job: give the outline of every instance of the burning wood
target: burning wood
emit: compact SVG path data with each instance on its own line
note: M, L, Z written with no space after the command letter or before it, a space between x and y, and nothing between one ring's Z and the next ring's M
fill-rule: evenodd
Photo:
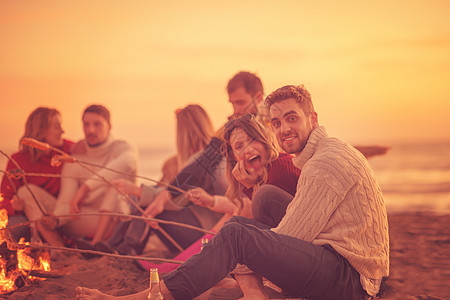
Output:
M54 272L50 272L50 256L48 251L41 249L32 249L25 246L29 244L22 237L18 244L14 243L13 238L10 232L6 227L8 223L8 215L6 210L2 209L0 212L0 294L10 293L19 288L25 285L30 285L33 281L42 280L46 278L60 276ZM0 202L3 200L0 193Z

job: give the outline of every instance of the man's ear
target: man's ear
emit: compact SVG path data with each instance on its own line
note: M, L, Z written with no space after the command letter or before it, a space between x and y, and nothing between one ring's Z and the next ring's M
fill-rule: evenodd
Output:
M318 121L318 115L314 110L312 113L311 111L310 119L311 117L311 122L314 128L318 127L319 126Z

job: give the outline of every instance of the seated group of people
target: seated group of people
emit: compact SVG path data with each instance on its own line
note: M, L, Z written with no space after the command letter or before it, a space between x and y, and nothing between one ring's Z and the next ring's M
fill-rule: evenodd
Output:
M140 215L143 209L146 217L179 222L218 232L200 252L200 240L205 237L202 232L169 224L161 224L135 219L124 221L109 215L57 218L58 222L36 222L31 228L34 235L53 245L62 246L65 242L60 235L76 237L79 246L123 254L141 254L152 231L169 247L186 249L176 258L187 261L178 268L174 265L159 265L160 273L166 273L161 282L161 289L166 298L191 299L212 287L232 271L247 298L261 299L265 297L261 277L267 278L292 296L316 299L360 299L378 294L381 281L389 273L389 249L387 215L381 191L364 156L349 144L327 135L324 127L320 126L309 92L302 86L284 86L266 97L265 106L261 105L264 93L261 80L255 74L240 71L228 81L227 90L234 114L224 126L215 132L208 116L203 108L197 105L189 105L177 111L177 154L163 164L163 176L158 185L136 185L137 154L127 142L112 139L109 110L99 104L86 107L82 117L85 139L75 144L63 139L59 112L55 109L38 108L28 118L24 137L31 137L71 154L78 162L55 166L50 165L55 150L41 150L23 145L8 164L1 188L4 200L0 205L8 210L11 225L19 223L26 218L36 220L47 214L57 216L71 214L99 212L114 212ZM82 299L111 297L96 290L80 288L76 297ZM26 173L47 173L56 177L28 176L14 179L15 170L21 168ZM148 290L129 297L147 299ZM121 193L130 195L134 205L125 200ZM157 265L142 262L149 269ZM16 230L18 236L25 234Z

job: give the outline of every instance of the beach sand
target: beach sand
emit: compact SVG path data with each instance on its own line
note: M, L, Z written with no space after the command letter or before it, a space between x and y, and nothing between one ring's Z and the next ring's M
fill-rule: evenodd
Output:
M390 276L383 284L385 291L380 299L450 299L450 216L429 214L411 213L407 214L389 214L391 253L391 261ZM75 295L76 286L84 286L98 289L103 292L115 295L123 295L138 292L148 287L148 273L140 269L130 260L105 257L85 259L80 254L61 252L54 259L52 263L52 269L64 275L59 278L52 278L23 287L8 295L2 295L0 298L13 299L73 299ZM236 299L242 296L238 289L222 286L211 290L200 298L205 299ZM271 298L284 298L281 294L269 290ZM153 250L154 256L161 255L157 250Z

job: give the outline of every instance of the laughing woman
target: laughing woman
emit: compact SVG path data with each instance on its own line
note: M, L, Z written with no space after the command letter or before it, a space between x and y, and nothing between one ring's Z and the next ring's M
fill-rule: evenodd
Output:
M291 156L287 154L278 152L276 142L270 130L266 128L251 115L247 115L231 120L225 126L224 134L226 158L227 158L226 171L229 182L229 187L225 196L212 196L200 188L191 189L186 196L197 205L204 206L216 211L231 214L249 215L248 208L252 207L252 213L256 220L263 215L262 211L269 212L270 217L259 221L274 227L278 224L285 213L287 206L295 195L300 170L293 165ZM77 291L77 299L142 299L148 294L148 290L137 294L127 296L117 297L105 294L97 290L79 287ZM277 200L251 203L250 200L255 192L268 192L271 186L276 186L284 190L286 194L283 200ZM245 296L245 292L251 284L251 281L245 273L241 274L238 267L234 272L235 277ZM200 240L173 259L178 260L185 260L200 251ZM146 263L145 268L158 268L160 273L166 273L175 269L179 265L173 264L154 264ZM255 196L255 200L260 198Z
M278 147L270 129L265 128L253 115L246 115L239 118L233 119L226 123L224 137L225 141L227 162L226 171L229 184L226 196L212 196L200 188L193 189L188 192L188 196L193 203L204 206L216 211L252 216L257 220L273 227L277 225L285 213L290 197L286 197L286 200L275 200L271 202L250 202L254 193L262 185L273 185L282 189L291 196L295 195L298 178L301 171L292 164L292 155L277 152Z
M225 213L223 220L214 226L213 231L218 231L225 220L234 215L240 215L254 218L259 221L272 227L276 227L285 214L287 206L295 195L297 182L301 171L293 165L291 155L284 153L279 153L277 144L270 129L266 129L253 115L246 115L229 121L225 126L224 138L225 142L224 147L226 158L226 172L229 186L225 196L217 195L211 195L201 188L195 188L188 191L186 195L195 205L206 207L213 211ZM184 261L201 250L201 240L205 238L209 239L213 235L207 234L173 259ZM148 269L157 267L162 273L168 273L176 268L177 264L157 264L141 261L142 265ZM280 188L281 197L256 197L252 200L254 194L258 189L258 193L271 193L273 186Z

